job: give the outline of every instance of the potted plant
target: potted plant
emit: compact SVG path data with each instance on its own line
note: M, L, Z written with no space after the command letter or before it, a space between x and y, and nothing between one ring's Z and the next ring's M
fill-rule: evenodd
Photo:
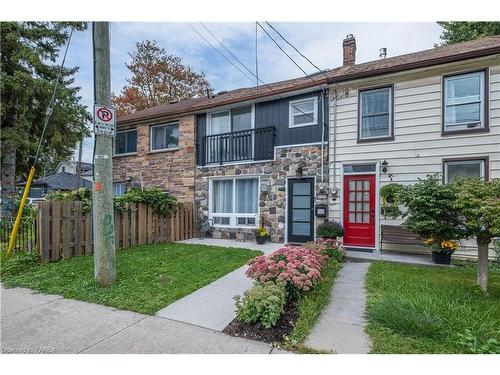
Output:
M269 234L268 230L264 227L265 222L265 218L263 214L261 214L259 228L255 231L255 235L256 243L259 244L264 244L266 240L269 236Z
M334 220L330 220L332 221L326 221L318 226L317 229L317 236L326 239L336 239L340 237L343 237L344 233L344 229L342 225Z
M451 255L458 249L459 245L458 241L452 240L437 240L433 238L430 238L423 242L432 252L432 259L435 264L439 264L450 265L451 261Z

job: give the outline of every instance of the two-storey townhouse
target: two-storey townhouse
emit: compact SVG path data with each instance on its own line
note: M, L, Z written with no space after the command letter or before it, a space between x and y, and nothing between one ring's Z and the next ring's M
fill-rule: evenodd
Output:
M441 173L445 184L455 176L476 176L486 178L500 178L500 37L491 37L355 65L355 40L351 36L344 51L344 67L328 72L330 87L330 133L329 137L330 179L329 217L341 221L345 227L344 244L350 248L381 249L381 229L383 225L399 225L402 220L389 220L381 215L379 193L380 187L391 182L410 184L431 174ZM418 250L415 246L383 244L383 249ZM473 248L471 243L464 242L461 251L465 253Z

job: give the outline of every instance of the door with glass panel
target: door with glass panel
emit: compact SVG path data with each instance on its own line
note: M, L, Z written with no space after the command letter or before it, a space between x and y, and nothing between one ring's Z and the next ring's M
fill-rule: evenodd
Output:
M313 208L314 200L314 178L303 178L301 179L288 179L288 186L288 242L295 243L302 243L314 240L314 212Z
M345 230L343 239L345 246L375 247L375 175L346 175L344 178L344 190L343 219Z

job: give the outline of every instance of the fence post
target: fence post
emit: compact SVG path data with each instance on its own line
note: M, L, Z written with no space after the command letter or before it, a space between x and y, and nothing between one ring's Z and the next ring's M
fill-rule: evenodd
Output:
M50 218L51 214L50 209L50 202L40 202L37 216L38 226L38 232L40 247L40 256L42 260L46 262L50 260L50 241L51 225Z

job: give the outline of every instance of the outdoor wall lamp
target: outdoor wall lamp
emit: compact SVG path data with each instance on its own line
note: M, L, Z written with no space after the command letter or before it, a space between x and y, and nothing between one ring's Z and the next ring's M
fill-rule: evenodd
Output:
M381 164L382 168L382 172L385 173L387 172L388 163L387 160L384 160Z

